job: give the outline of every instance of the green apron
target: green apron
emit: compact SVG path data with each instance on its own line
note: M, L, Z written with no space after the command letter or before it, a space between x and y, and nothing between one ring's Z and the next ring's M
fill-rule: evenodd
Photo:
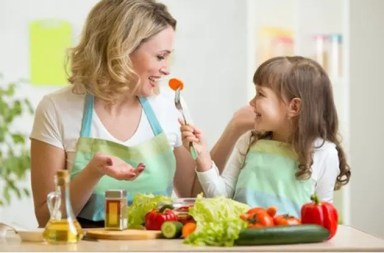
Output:
M131 165L135 167L140 163L144 163L146 167L142 173L135 179L131 181L118 180L106 175L102 177L95 187L91 196L84 207L79 214L78 217L94 221L99 221L104 220L104 196L106 190L113 189L123 189L127 191L127 198L129 203L131 203L134 195L140 193L171 196L173 188L173 183L176 167L176 162L173 151L149 103L146 98L140 98L140 102L154 134L153 138L135 146L127 146L107 140L99 139L90 137L90 132L92 119L94 100L93 96L87 94L85 103L81 131L76 150L74 162L71 172L71 177L74 177L81 172L97 152L100 152L118 157Z
M253 144L246 156L244 165L240 172L236 186L234 195L234 199L241 202L246 203L252 207L268 207L273 205L277 207L278 214L287 214L300 217L301 206L310 201L310 196L313 190L314 184L312 179L306 180L300 180L296 179L295 174L298 166L297 157L288 144L276 141L262 139Z

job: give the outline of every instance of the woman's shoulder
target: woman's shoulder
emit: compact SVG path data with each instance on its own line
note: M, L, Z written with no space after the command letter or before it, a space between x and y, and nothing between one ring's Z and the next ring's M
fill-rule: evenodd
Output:
M48 94L44 95L37 106L36 111L37 113L49 115L58 117L58 115L71 114L76 114L76 111L82 111L83 108L85 95L83 94L77 94L73 92L72 85L58 89Z
M72 104L78 102L83 102L85 97L85 94L77 94L73 91L73 87L74 86L70 85L69 86L63 87L45 95L42 99L42 101L51 101L52 103L60 105L61 104L65 105L68 104Z

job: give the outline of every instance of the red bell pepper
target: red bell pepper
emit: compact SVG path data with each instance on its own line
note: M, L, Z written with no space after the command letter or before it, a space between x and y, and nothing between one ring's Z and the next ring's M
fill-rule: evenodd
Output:
M329 230L329 235L328 239L332 238L335 234L337 230L338 222L338 216L337 209L331 203L325 202L320 202L316 195L312 195L311 198L312 202L304 204L301 209L301 220L302 224L316 224L320 225Z
M155 208L148 212L145 216L145 226L147 230L161 230L161 228L162 224L166 221L176 221L177 219L177 215L170 209L173 208L169 205L165 205L159 209Z

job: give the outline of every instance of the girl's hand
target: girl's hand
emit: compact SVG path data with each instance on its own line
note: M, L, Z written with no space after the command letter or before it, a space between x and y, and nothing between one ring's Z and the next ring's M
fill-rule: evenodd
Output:
M207 152L207 146L201 130L189 124L187 126L182 119L179 119L181 136L182 138L183 145L188 151L190 148L190 143L192 142L195 148L198 155L202 153Z
M88 165L94 168L102 175L107 175L119 180L133 180L141 174L145 167L145 165L141 163L135 168L121 159L117 157L100 153L96 153Z
M207 145L202 132L200 129L196 128L192 125L186 125L183 119L179 119L180 126L180 130L182 137L183 146L188 150L190 150L190 143L192 142L195 149L197 153L198 157L196 161L197 162L197 166L199 171L204 171L209 169L212 165L212 161L209 150L208 151Z

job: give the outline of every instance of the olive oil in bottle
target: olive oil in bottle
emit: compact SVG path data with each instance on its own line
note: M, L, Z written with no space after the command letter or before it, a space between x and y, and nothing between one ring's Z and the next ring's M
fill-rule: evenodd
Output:
M49 221L43 235L46 241L52 243L58 243L62 242L67 243L75 243L79 241L82 237L82 233L78 232L82 230L80 225L77 220L70 222L72 221L66 220L60 220L58 221Z
M64 171L58 171L55 177L56 190L48 194L47 201L48 208L50 212L50 219L47 224L43 233L44 239L49 243L76 243L82 238L83 234L82 228L79 223L76 219L74 215L71 207L69 191L69 175L68 171L62 170Z

